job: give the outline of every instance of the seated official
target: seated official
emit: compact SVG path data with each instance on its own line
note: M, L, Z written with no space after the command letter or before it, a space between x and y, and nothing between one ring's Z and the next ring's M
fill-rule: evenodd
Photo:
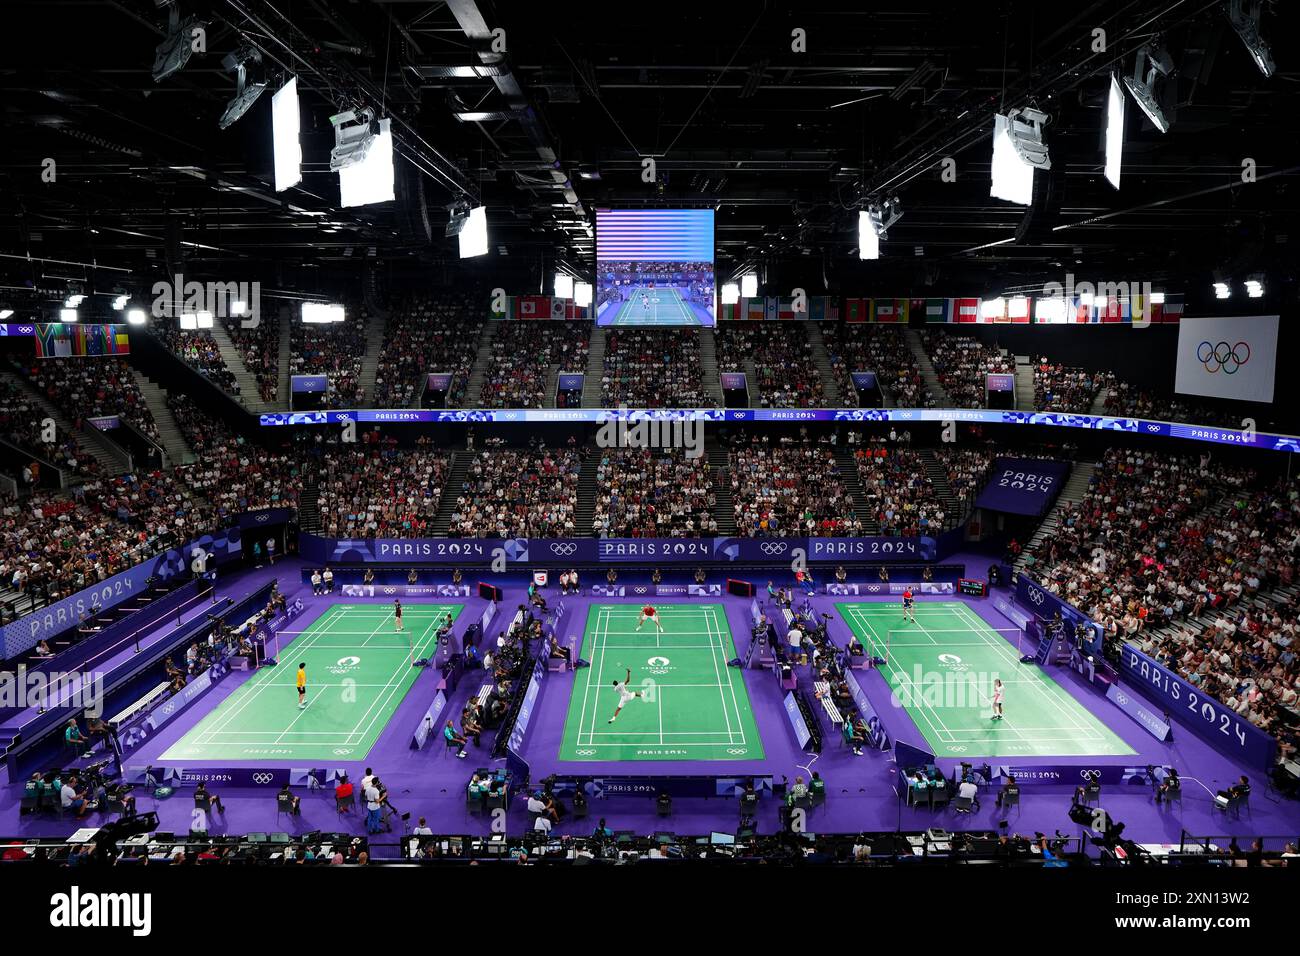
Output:
M1219 791L1216 796L1216 802L1221 806L1225 806L1233 799L1244 799L1249 796L1251 789L1247 776L1243 774L1237 783L1224 790Z
M462 735L468 739L472 739L475 746L479 746L482 729L482 725L477 721L475 708L468 705L462 710L461 721Z
M809 796L809 787L805 784L802 776L796 776L794 784L790 786L787 792L787 805L792 806L799 800Z
M91 808L86 798L86 792L80 785L77 777L73 774L63 784L60 791L61 805L65 811L71 810L78 819L85 816Z
M1015 779L1014 775L1009 775L1006 781L1000 790L995 801L997 807L1001 808L1007 800L1008 794L1014 791L1018 792L1019 787Z
M453 722L450 718L448 718L443 729L443 735L447 745L455 745L457 748L457 758L463 758L466 756L465 746L467 742L466 737L456 732Z
M570 647L560 645L553 634L549 639L549 657L556 659L562 659L571 664L571 651Z
M527 798L527 808L529 812L535 815L548 818L552 822L558 822L558 813L554 810L553 806L548 806L545 796L541 791L536 791Z
M355 793L355 787L346 774L340 778L335 788L335 794L336 802L345 803L349 804L353 801Z
M856 715L846 715L842 733L846 742L850 745L855 755L862 756L862 747L867 741L866 727Z
M196 807L206 802L220 813L224 814L224 806L219 796L208 792L205 782L199 781L196 787L194 795Z
M961 782L958 787L958 797L961 799L969 799L972 803L973 810L979 810L978 787L973 780L967 779Z
M295 816L299 814L300 810L301 798L291 792L290 785L286 782L277 795L277 800L282 801L287 800L290 812Z

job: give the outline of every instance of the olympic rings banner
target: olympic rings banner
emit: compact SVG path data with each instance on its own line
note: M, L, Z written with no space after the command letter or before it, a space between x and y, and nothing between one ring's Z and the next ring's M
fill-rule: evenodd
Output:
M988 424L1032 425L1115 431L1300 453L1300 437L1184 423L1070 413L975 409L720 409L401 409L323 410L261 414L260 426L326 426L353 422L361 424L601 424L611 420L642 421L765 422L953 422Z
M616 564L621 563L685 564L710 562L789 563L800 557L810 562L927 562L935 560L938 546L934 538L873 537L865 538L738 538L534 539L443 538L421 539L332 539L304 533L299 536L299 554L308 562L321 565L377 563L489 565L498 560L508 565Z
M1180 393L1271 404L1274 394L1279 315L1257 316L1185 318L1180 326L1175 390Z

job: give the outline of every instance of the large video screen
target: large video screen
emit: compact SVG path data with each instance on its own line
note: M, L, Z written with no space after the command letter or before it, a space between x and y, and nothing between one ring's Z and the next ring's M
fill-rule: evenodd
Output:
M634 210L596 210L596 308L598 326L714 326L716 322L716 287L714 265L714 211L710 209L642 209Z

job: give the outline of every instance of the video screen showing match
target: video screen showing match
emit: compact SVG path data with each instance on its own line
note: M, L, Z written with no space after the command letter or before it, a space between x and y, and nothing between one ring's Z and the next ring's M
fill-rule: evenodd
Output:
M714 261L714 211L710 209L669 210L644 209L640 210L597 210L596 245L596 296L597 324L603 326L714 326L716 322L716 287Z

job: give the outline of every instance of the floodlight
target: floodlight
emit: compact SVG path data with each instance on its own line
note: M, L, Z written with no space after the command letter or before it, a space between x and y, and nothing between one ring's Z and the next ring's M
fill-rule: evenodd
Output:
M1111 73L1107 106L1105 137L1105 156L1104 175L1106 179L1114 188L1119 189L1121 172L1124 131L1125 101L1121 85L1116 75Z
M1261 276L1255 276L1245 280L1245 287L1249 298L1261 298L1264 294L1264 285Z
M740 291L739 286L735 283L725 283L721 288L721 304L726 305L738 304L740 296Z
M357 111L347 111L330 117L330 121L335 130L335 145L331 152L330 169L334 172L363 161L380 131L372 110L365 109Z
M173 5L169 12L167 34L161 43L156 46L152 75L155 82L160 82L184 68L194 51L193 43L198 33L206 30L207 23L193 14L182 19L178 5Z
M1151 304L1164 304L1166 300L1166 296L1164 292L1151 292L1150 299Z
M126 311L126 320L128 324L137 326L146 324L147 320L147 313L142 309L137 308Z
M272 115L275 183L275 191L282 191L295 185L301 181L302 154L300 140L300 112L295 76L272 96Z
M1040 322L1047 323L1061 323L1066 321L1066 300L1060 296L1051 296L1035 300L1034 307L1035 319Z
M341 207L349 207L391 201L395 198L392 138L389 118L378 121L378 132L373 135L360 158L346 163L338 169ZM332 153L331 168L335 164Z
M591 283L583 282L578 282L574 284L574 298L575 304L579 307L586 307L591 304L593 296L593 287Z
M14 310L10 308L0 308L0 320L8 319L13 316Z
M469 204L463 200L457 200L446 207L449 214L448 224L445 229L445 237L449 238L460 234L468 223L470 212Z
M1276 68L1268 44L1261 38L1259 30L1261 15L1261 0L1230 0L1226 5L1226 11L1232 26L1241 39L1256 66L1266 78L1273 75Z
M574 283L572 276L557 272L554 277L554 296L561 299L573 299Z
M459 244L459 254L461 258L469 258L486 254L488 250L488 234L485 207L479 206L470 210L469 216L464 227L458 236Z
M1228 299L1231 295L1231 286L1225 282L1214 282L1213 287L1217 299Z
M1033 179L1034 166L1024 163L1012 137L1012 121L1009 116L999 114L995 116L990 194L994 197L1028 206L1032 201Z
M112 306L115 311L121 311L125 309L129 301L129 295L125 294L118 294L113 301Z
M980 318L993 318L1002 317L1006 312L1006 302L1004 298L1000 297L988 300L982 300L980 304Z
M213 321L214 319L212 311L201 310L196 313L196 325L198 329L209 329L213 327Z
M196 313L190 312L185 312L180 314L179 319L179 328L183 331L195 331L198 327L198 321Z
M741 296L745 298L753 298L757 296L758 288L758 279L757 275L752 273L741 276Z
M78 312L76 308L67 307L60 310L60 321L67 323L76 323L79 319Z
M1133 76L1124 76L1124 84L1150 122L1163 133L1167 133L1171 124L1159 102L1159 87L1163 87L1163 81L1173 70L1172 60L1165 48L1156 41L1143 46L1137 53Z
M252 106L268 85L265 75L260 51L255 47L246 44L224 58L222 64L225 71L236 73L236 94L229 102L219 122L219 127L224 130L241 118Z
M301 321L310 324L326 324L341 323L345 321L346 315L344 305L338 304L311 302L303 302L301 308Z

